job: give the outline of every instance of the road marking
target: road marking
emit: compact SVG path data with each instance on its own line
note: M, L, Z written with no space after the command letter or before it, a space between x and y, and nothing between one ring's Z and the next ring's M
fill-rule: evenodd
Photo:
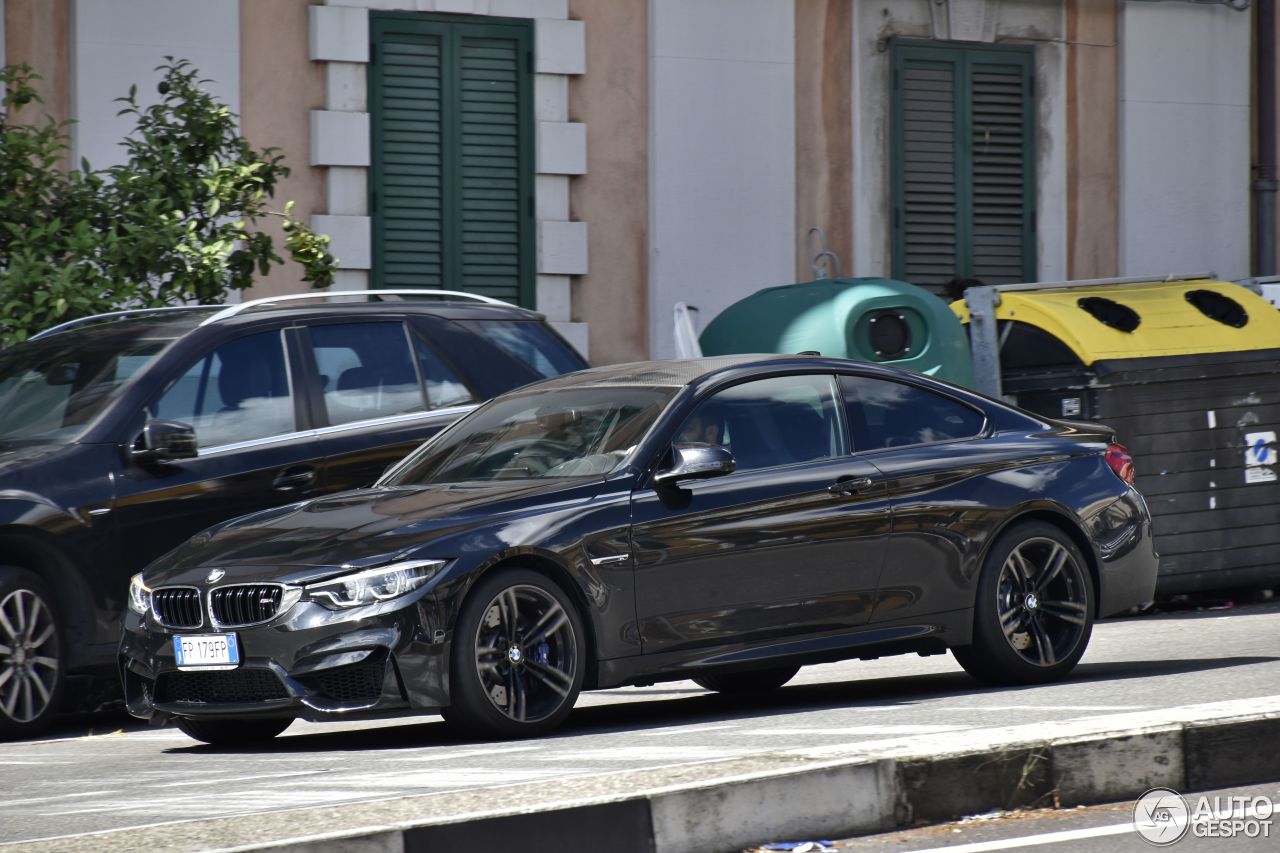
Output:
M48 802L54 800L93 796L115 793L110 790L102 790L98 791L92 791L53 795L50 796L16 800L8 800L0 803L0 808L23 805Z
M530 746L515 746L462 750L444 753L430 753L422 756L412 757L392 757L384 760L394 762L423 762L442 761L494 754L506 754L516 752L526 752L543 750L545 746L537 745Z
M537 757L543 761L659 761L672 759L715 760L727 758L736 758L750 753L749 749L722 748L688 745L690 746L635 746L578 750L564 754L551 754Z
M203 785L215 785L263 779L281 779L290 777L309 776L326 773L333 772L330 768L320 770L298 771L225 778L213 776L207 776L202 779L149 785L150 788L170 788Z
M864 725L840 727L784 727L749 729L735 732L735 735L762 736L790 735L835 736L858 735L906 735L961 731L974 727L961 725L913 725L909 724L897 725Z
M711 731L737 729L738 724L724 724L720 725L711 725L684 727L676 726L666 727L635 733L636 736L647 737L670 736L674 734L697 733Z
M1149 710L1157 706L1141 705L1028 705L998 705L969 707L957 706L947 706L940 708L929 708L930 712L940 710L964 712L984 712L1009 710L1050 711L1116 711L1120 712Z

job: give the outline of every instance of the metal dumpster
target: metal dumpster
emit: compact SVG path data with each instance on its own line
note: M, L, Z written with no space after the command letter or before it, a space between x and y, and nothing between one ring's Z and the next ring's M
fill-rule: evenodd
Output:
M892 364L967 386L972 380L967 339L959 321L940 298L913 284L881 278L819 279L820 280L763 289L729 306L710 322L699 338L703 354L820 352L825 355Z
M971 329L976 387L1048 417L1101 421L1115 428L1136 459L1137 485L1150 503L1160 561L1157 594L1280 584L1280 507L1276 439L1280 424L1280 311L1249 289L1201 275L1160 280L1126 279L973 287L952 308Z

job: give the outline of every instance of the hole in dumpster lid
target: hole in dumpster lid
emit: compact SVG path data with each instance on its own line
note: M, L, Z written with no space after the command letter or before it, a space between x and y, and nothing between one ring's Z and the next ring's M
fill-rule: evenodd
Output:
M1104 297L1086 297L1078 300L1079 307L1107 326L1125 332L1132 332L1139 326L1141 319L1137 312L1127 306Z
M1193 290L1185 293L1185 298L1189 302L1204 315L1216 321L1239 329L1248 323L1247 310L1233 299L1217 292L1208 290Z
M911 329L902 313L891 310L875 314L869 321L869 342L876 356L883 359L898 359L909 353L911 348Z

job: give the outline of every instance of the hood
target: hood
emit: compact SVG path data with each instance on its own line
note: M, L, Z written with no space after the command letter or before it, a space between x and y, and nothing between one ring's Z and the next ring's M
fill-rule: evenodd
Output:
M204 531L152 565L146 572L148 584L201 583L212 568L224 570L223 584L245 579L302 582L333 575L338 567L371 567L399 559L421 546L477 529L591 500L604 482L594 477L585 483L582 479L467 483L421 487L381 487L348 492L245 516ZM443 542L438 550L421 556L446 558L455 556Z
M12 480L13 475L32 465L40 463L59 453L75 447L73 444L61 443L48 443L8 442L0 439L0 488L7 486Z

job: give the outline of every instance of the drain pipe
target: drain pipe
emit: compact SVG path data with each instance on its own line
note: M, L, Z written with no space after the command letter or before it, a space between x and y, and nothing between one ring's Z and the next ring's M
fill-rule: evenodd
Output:
M1257 154L1257 171L1253 185L1254 203L1255 247L1254 276L1274 276L1276 269L1276 198L1278 183L1277 157L1276 0L1257 0L1255 44L1256 42Z

